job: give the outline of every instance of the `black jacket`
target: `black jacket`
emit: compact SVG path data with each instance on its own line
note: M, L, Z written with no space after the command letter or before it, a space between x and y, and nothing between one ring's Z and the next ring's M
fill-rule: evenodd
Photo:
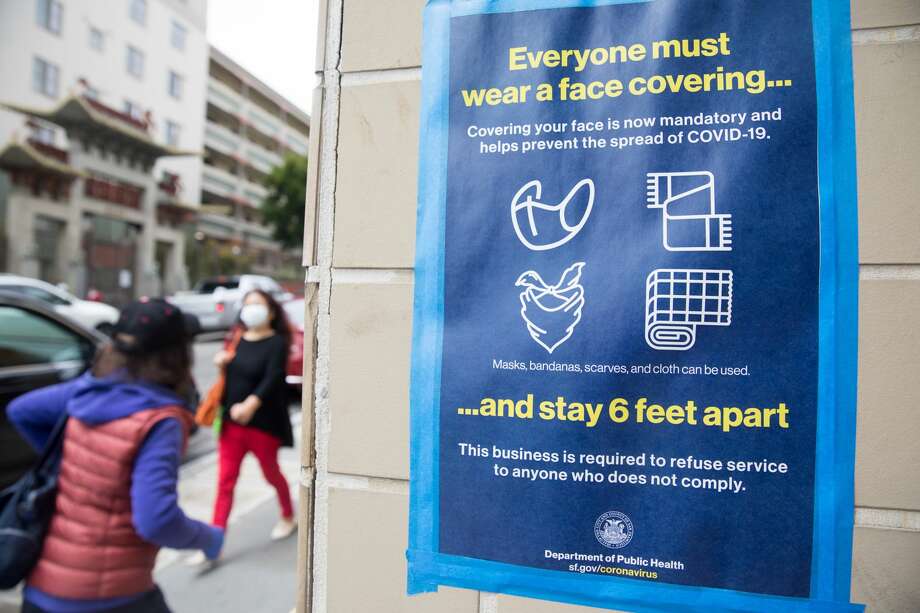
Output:
M247 426L262 430L280 439L283 446L293 446L293 435L288 410L288 390L285 382L288 347L280 335L275 335L253 342L241 338L234 358L226 367L226 384L223 401L223 419L232 420L229 414L230 407L244 400L250 395L256 395L263 402Z

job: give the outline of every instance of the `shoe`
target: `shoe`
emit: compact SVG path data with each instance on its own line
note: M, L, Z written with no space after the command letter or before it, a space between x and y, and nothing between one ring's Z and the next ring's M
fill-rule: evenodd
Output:
M296 520L292 518L289 519L281 518L271 531L270 538L274 541L285 539L295 532L297 528Z
M198 551L184 559L184 565L192 567L200 567L205 570L209 570L217 565L220 560L220 556L216 559L212 560L207 558L203 551Z
M200 566L208 562L208 560L205 555L202 551L198 551L184 559L184 564L188 566Z

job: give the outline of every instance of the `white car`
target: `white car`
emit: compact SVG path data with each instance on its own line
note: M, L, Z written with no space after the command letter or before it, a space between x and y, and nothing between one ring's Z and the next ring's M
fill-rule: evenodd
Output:
M197 317L203 330L210 331L227 330L236 323L242 304L243 298L247 292L258 289L266 292L282 303L290 299L292 295L285 292L279 284L267 276L255 275L232 275L207 278L199 281L193 291L178 293L166 299L176 305L185 313L191 314Z
M54 285L40 280L9 274L0 274L0 291L15 294L22 295L39 300L49 305L57 312L90 329L97 329L104 324L114 324L120 315L118 309L107 304L79 299L68 292Z

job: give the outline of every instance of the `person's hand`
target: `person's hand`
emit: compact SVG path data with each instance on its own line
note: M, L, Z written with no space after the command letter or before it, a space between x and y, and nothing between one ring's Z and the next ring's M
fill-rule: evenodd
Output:
M220 350L214 357L214 364L219 368L224 368L230 362L231 358L230 354L225 350Z
M207 560L213 561L218 559L220 556L224 542L225 532L222 528L216 527L212 527L212 536L211 541L206 548L202 550Z
M249 423L261 405L261 401L256 395L250 395L242 402L234 404L230 409L230 415L233 420L240 424L245 425Z
M229 412L232 419L239 424L244 425L248 424L254 414L254 410L251 410L249 406L244 402L232 405Z

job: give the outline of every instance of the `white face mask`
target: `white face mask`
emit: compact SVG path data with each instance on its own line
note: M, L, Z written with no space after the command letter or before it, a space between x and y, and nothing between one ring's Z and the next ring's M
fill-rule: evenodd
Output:
M257 328L267 323L269 318L269 310L267 306L262 304L249 304L242 307L240 314L240 319L247 328Z

